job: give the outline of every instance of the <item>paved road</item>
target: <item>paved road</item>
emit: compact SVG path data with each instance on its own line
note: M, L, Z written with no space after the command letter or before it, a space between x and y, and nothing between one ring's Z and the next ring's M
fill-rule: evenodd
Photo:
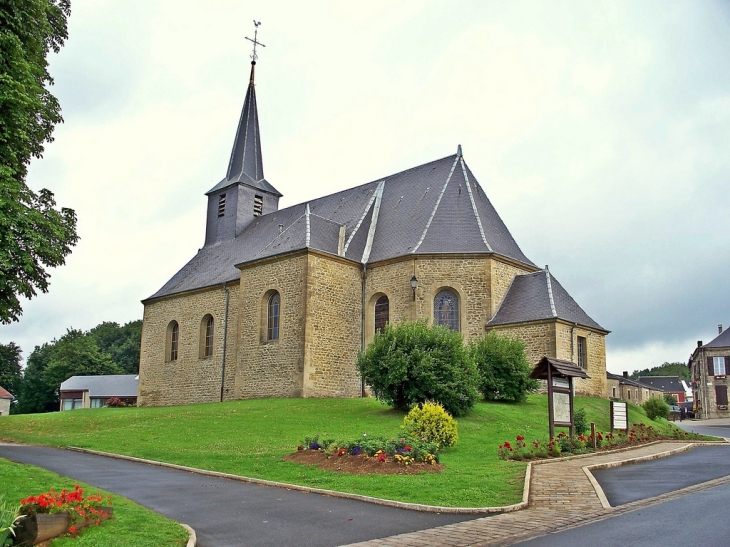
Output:
M710 547L720 547L729 545L730 529L730 521L727 517L727 508L730 503L730 485L724 485L704 491L600 521L517 544L521 547L649 547L676 545L698 545Z
M617 468L594 471L594 476L603 489L610 504L614 507L641 499L652 497L724 476L730 475L730 445L726 446L713 446L697 447L685 453L653 461L622 466Z
M444 515L403 510L351 500L257 485L205 476L172 469L47 447L0 445L0 457L18 462L32 464L121 495L177 521L186 523L196 529L200 547L279 546L325 547L340 545L429 528L476 518L469 515Z
M730 420L716 419L711 420L686 420L682 422L676 422L676 425L688 431L693 431L700 434L726 438L730 438Z

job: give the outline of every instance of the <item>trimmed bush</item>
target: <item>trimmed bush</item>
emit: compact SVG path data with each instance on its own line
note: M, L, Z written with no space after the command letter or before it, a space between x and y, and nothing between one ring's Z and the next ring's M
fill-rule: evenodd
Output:
M423 439L427 442L436 444L438 447L453 446L458 441L458 429L456 420L449 415L443 407L439 404L428 401L415 407L405 416L403 428L408 436L419 439Z
M670 411L669 405L660 397L651 397L640 406L645 410L647 417L651 420L655 420L659 417L666 419L669 415Z
M377 333L365 352L359 356L357 366L362 378L371 388L379 400L397 409L408 410L428 400L439 403L452 415L461 416L470 410L476 401L478 375L469 353L463 343L461 334L441 326L429 326L424 321L400 323L396 326L386 325L383 332Z
M529 391L536 390L539 386L538 381L529 378L532 368L527 361L525 353L525 344L522 340L504 335L491 331L484 336L472 342L469 347L470 352L478 370L479 376L479 384L478 388L486 400L502 400L524 402Z
M588 423L585 409L581 408L574 411L574 426L575 434L580 435L584 433L588 430Z

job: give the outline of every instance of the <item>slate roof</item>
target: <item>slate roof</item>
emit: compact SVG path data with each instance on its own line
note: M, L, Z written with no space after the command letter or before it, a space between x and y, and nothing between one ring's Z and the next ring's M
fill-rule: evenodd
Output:
M666 392L679 392L684 393L685 389L679 378L675 376L640 376L637 381L649 386L653 389L660 389Z
M628 385L639 388L656 390L659 391L664 391L662 388L637 381L630 378L625 378L624 376L620 375L613 374L607 371L606 373L607 379L618 380L620 384L624 385Z
M545 356L538 363L531 373L529 378L538 379L547 379L548 366L552 367L553 370L561 375L568 377L586 378L590 378L584 370L579 367L573 362Z
M403 256L434 253L445 254L469 253L496 254L532 267L536 267L521 251L464 160L460 147L458 153L343 191L257 217L234 239L205 246L176 275L148 300L187 291L213 286L239 279L240 273L234 266L281 254L306 249L313 249L336 255L338 251L339 229L345 225L345 244L344 257L359 263L370 263ZM567 297L565 306L582 311L563 290Z
M606 332L609 332L588 316L549 271L546 266L545 270L522 275L515 277L497 312L486 326L494 326L551 319L560 319Z
M709 348L730 347L730 328L728 328L707 344L704 345L704 347Z
M0 386L0 398L5 399L12 399L14 398L12 394L7 391L7 390Z
M251 66L250 80L235 137L226 177L205 194L210 194L234 184L239 183L280 196L282 195L264 178L258 117L254 81L255 61L252 61Z
M99 375L97 376L74 376L63 382L60 387L60 391L84 391L89 390L89 397L137 397L138 389L138 375Z

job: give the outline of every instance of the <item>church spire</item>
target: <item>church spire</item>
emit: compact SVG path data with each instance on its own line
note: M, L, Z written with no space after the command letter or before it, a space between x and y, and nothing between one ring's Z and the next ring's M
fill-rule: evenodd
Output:
M246 94L234 141L226 176L222 184L242 183L255 188L281 196L279 192L264 179L257 106L254 80L257 55L256 46L266 47L257 40L258 26L262 23L254 21L256 28L255 39L245 38L253 42L253 49L249 84Z

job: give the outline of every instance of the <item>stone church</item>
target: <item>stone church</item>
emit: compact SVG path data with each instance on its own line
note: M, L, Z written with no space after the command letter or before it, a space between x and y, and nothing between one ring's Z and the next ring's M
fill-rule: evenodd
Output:
M547 269L541 269L523 254L465 161L460 146L455 154L308 202L279 210L280 193L264 176L254 78L255 60L225 177L208 192L205 246L157 292L142 302L144 306L138 403L142 405L170 405L261 397L359 397L366 393L356 368L356 357L385 323L422 319L462 332L466 341L493 329L524 339L532 364L545 355L573 361L589 373L589 379L577 381L576 392L606 397L605 337L609 332L588 316Z

